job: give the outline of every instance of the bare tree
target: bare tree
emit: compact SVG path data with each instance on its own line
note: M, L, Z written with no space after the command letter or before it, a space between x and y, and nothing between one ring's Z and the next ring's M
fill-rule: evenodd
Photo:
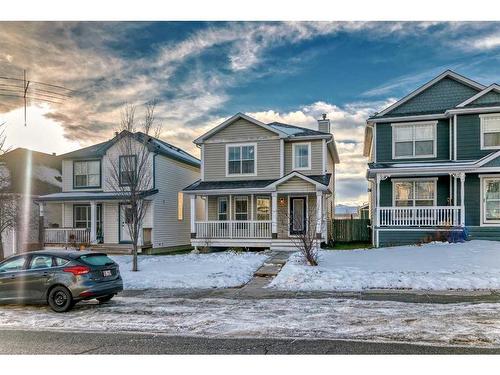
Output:
M155 101L145 105L145 112L143 121L138 123L135 116L136 107L132 105L126 105L122 111L121 122L118 129L119 133L116 145L117 152L115 156L110 156L110 169L107 183L110 188L119 194L121 201L126 204L125 213L125 222L130 235L133 248L133 262L132 271L138 271L138 265L137 258L139 241L141 234L144 218L148 209L149 203L145 198L146 192L153 187L153 173L151 149L151 138L160 136L161 126L155 119Z
M9 193L10 181L10 174L8 169L0 161L0 260L3 260L5 256L3 246L3 235L9 230L15 228L17 220L17 212L18 204L17 197L10 192ZM6 154L9 150L5 145L6 140L4 122L0 126L0 155Z
M317 221L316 204L309 201L307 205L306 213L306 217L303 222L303 218L293 217L288 214L288 212L282 212L279 216L281 219L281 226L284 227L289 226L292 228L297 228L297 234L291 235L290 239L294 247L302 253L307 263L311 266L318 266L318 251L321 239L317 235ZM324 222L322 219L321 224L321 233L323 230Z

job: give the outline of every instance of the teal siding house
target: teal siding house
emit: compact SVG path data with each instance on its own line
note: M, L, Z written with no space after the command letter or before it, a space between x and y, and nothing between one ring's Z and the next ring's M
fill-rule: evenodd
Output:
M465 227L469 239L483 239L500 240L500 87L496 84L486 86L448 70L387 108L369 118L365 130L364 155L369 158L367 177L370 185L370 206L373 228L373 242L375 246L390 246L417 243L449 236L451 232L463 232Z

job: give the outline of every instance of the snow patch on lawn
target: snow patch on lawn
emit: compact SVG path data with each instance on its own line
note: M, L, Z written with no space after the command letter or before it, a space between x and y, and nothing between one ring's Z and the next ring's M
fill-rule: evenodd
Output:
M405 246L377 249L341 251L324 250L319 252L319 266L311 267L306 265L299 253L293 254L276 278L271 282L270 287L287 290L346 290L385 289L445 290L456 289L468 290L489 289L500 289L500 242L478 240L458 244L434 243L421 246Z
M265 254L225 252L221 253L176 255L152 256L139 256L138 261L139 272L132 272L132 256L111 256L119 265L125 289L192 288L223 288L240 286L248 282L252 277L254 273L263 263L267 258Z

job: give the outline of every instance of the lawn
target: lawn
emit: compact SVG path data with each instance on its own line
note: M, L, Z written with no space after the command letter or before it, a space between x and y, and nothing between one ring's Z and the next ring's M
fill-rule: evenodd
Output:
M119 265L125 289L194 288L223 288L240 286L248 282L252 277L256 269L260 267L267 258L265 254L249 253L222 252L224 253L196 254L191 254L164 256L139 256L139 272L132 272L132 256L111 256Z
M355 291L371 289L460 290L500 289L500 242L488 241L471 241L460 244L434 243L421 246L406 246L361 250L342 251L322 250L319 255L319 267L306 266L301 256L297 253L293 255L269 287L288 290L350 290Z

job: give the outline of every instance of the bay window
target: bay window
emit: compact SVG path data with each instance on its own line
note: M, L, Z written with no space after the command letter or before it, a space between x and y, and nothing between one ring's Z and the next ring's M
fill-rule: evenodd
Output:
M392 124L393 150L393 159L404 158L413 158L436 157L436 130L437 122L433 122L416 123Z
M227 162L226 169L226 175L230 176L233 175L256 175L256 144L240 144L238 145L227 145L226 152L226 158Z
M500 114L486 114L480 115L481 141L481 149L495 149L500 148Z

